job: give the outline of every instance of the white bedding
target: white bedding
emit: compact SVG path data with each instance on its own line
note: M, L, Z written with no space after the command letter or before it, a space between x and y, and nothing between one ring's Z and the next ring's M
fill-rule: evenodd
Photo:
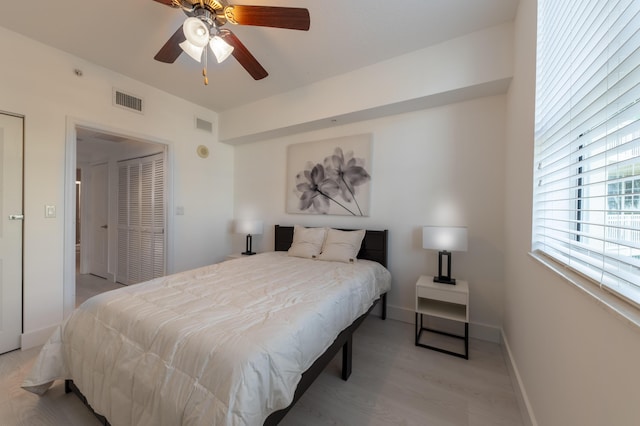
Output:
M73 379L95 411L105 416L112 425L261 425L269 414L290 404L301 375L330 345L341 331L369 309L373 302L390 289L390 273L376 262L360 260L354 264L287 257L286 252L272 252L224 262L127 287L92 297L81 306L57 329L43 349L22 387L33 392L44 393L55 379Z

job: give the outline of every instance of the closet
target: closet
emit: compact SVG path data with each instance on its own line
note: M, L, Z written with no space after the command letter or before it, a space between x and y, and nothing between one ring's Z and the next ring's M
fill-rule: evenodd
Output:
M133 284L165 275L165 249L166 245L165 230L165 200L164 185L165 173L164 168L165 162L164 153L139 158L126 160L118 163L118 192L117 281L124 284Z

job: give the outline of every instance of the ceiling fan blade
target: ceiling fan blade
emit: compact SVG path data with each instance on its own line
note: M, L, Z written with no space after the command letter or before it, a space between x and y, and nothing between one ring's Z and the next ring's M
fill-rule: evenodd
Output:
M259 80L268 76L267 72L237 37L229 30L221 30L220 36L230 45L234 47L232 54L235 58L255 80Z
M228 21L235 24L290 29L308 31L310 27L310 18L309 11L304 8L276 7L266 6L253 6L233 5L225 8L225 15Z
M174 63L183 51L179 44L186 40L182 27L181 25L177 30L154 57L155 60L166 63Z
M180 6L176 4L172 1L174 0L152 0L157 2L175 8Z

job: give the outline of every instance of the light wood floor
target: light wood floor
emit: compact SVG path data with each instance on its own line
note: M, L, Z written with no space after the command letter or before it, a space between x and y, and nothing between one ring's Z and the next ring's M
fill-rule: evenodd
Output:
M86 300L93 296L101 293L107 291L123 287L123 285L118 283L110 282L109 281L91 274L76 274L76 306L78 306Z
M354 336L353 373L347 382L340 380L340 353L288 414L280 425L287 426L341 425L348 426L400 425L441 426L457 425L472 426L523 426L522 419L500 347L492 343L471 339L469 361L414 346L413 341L413 325L369 316ZM90 426L100 424L74 394L64 394L64 384L59 380L42 398L20 389L20 384L34 361L39 349L35 348L25 351L15 351L0 356L0 425L5 426L49 425ZM97 282L88 288L95 290Z
M391 320L384 321L377 317L368 317L354 335L353 370L348 382L340 379L341 358L339 354L281 422L283 426L314 425L375 426L405 425L426 426L522 426L523 422L501 349L497 344L470 339L470 360L466 360L414 346L414 325Z

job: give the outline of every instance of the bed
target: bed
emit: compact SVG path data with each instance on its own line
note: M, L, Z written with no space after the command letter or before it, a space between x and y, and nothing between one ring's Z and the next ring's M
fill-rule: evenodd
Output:
M25 389L42 395L56 379L65 379L66 389L77 393L105 424L122 425L271 425L276 425L342 347L342 378L346 381L351 371L352 334L378 301L382 301L382 318L386 317L386 294L390 288L391 277L386 267L387 251L387 231L366 231L356 263L327 262L288 256L295 228L275 225L275 251L224 262L160 278L93 297L79 307L56 331L45 345L23 385Z

